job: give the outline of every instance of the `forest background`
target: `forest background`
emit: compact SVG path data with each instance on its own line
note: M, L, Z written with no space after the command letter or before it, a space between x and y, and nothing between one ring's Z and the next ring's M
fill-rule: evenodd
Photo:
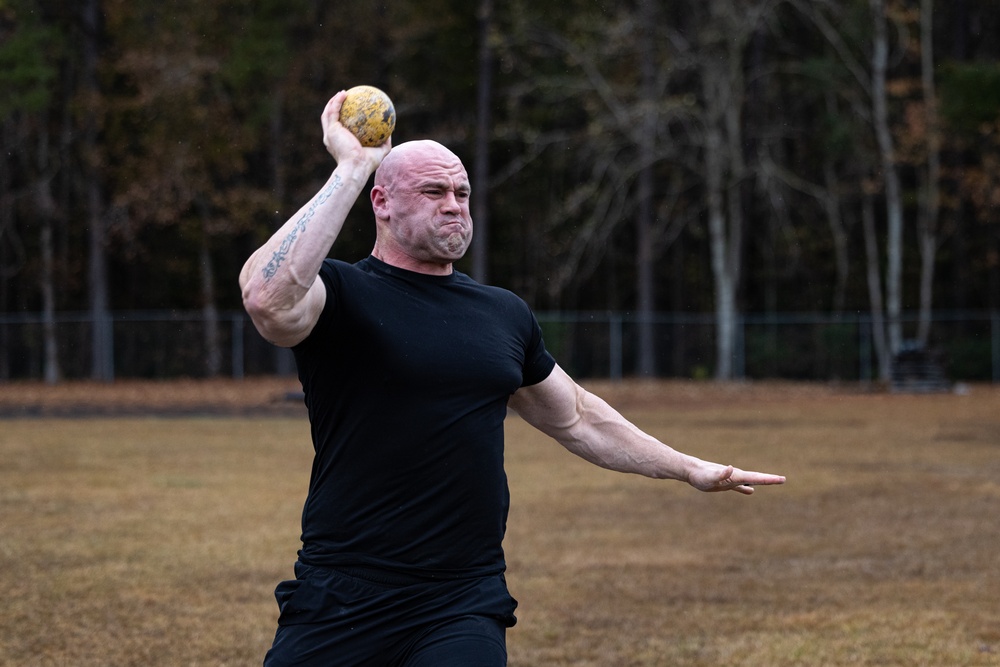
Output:
M629 313L637 321L635 374L656 374L656 313L712 314L716 378L731 378L741 313L864 313L870 322L879 375L887 377L893 352L931 344L934 316L943 309L997 313L1000 297L1000 4L992 0L533 0L394 0L386 2L307 0L0 0L0 380L19 375L10 324L18 314L39 313L38 353L48 382L67 376L67 355L89 359L89 376L108 380L115 313L197 309L204 321L204 374L221 372L220 313L241 309L236 277L245 258L323 184L334 165L321 144L319 114L333 92L361 83L383 87L397 104L396 142L429 137L445 143L464 159L472 179L476 241L459 269L519 293L539 312L614 311ZM331 254L353 262L369 253L374 234L369 207L362 197ZM87 349L67 350L59 318L69 312L87 313Z

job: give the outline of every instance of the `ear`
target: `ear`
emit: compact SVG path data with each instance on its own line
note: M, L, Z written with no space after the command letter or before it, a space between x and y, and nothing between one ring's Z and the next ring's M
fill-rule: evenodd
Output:
M383 186L376 185L371 189L370 196L372 208L376 218L380 220L388 220L389 216L388 205L388 195Z

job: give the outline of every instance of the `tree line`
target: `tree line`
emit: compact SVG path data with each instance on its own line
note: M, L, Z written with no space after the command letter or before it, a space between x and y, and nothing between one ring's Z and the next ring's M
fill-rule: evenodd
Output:
M463 157L472 177L476 242L460 269L520 293L537 310L626 310L639 316L639 374L655 373L655 312L715 312L717 378L730 378L738 315L747 312L871 312L881 374L907 339L929 344L933 309L998 309L1000 292L1000 5L989 0L534 0L383 0L75 0L0 0L0 313L43 312L46 379L59 380L57 312L86 310L94 323L89 352L95 379L107 368L112 311L199 308L205 312L206 374L219 372L217 313L241 307L236 275L248 254L319 188L333 166L320 141L319 113L334 91L363 83L386 89L397 106L395 141L434 137ZM368 254L375 234L365 201L356 206L332 255L353 261ZM920 314L912 332L903 323L903 313Z

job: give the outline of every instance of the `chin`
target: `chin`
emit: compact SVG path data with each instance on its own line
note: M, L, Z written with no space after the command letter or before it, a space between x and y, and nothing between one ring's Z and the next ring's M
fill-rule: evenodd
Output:
M445 245L445 254L453 258L453 261L460 259L465 255L470 245L469 240L459 235L456 234L449 237Z

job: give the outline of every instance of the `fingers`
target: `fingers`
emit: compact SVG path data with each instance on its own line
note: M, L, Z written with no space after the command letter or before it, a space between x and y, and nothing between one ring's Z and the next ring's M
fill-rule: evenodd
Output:
M739 471L738 474L734 474L742 483L754 486L767 485L777 485L784 484L787 479L783 476L764 473L745 471Z
M321 115L321 124L325 143L333 128L340 125L340 114L344 99L346 98L346 91L342 90L333 96L327 103Z
M322 114L324 123L324 127L332 122L339 122L339 118L344 99L346 98L346 91L341 90L332 97L328 102Z
M750 495L754 493L754 487L760 485L775 485L785 483L786 478L782 476L737 469L732 466L726 466L719 478L717 485L720 490L733 490L745 495Z
M731 490L736 491L745 495L751 495L754 491L752 485L741 479L742 476L737 474L742 472L730 465L721 470L720 478L717 484L721 490Z

